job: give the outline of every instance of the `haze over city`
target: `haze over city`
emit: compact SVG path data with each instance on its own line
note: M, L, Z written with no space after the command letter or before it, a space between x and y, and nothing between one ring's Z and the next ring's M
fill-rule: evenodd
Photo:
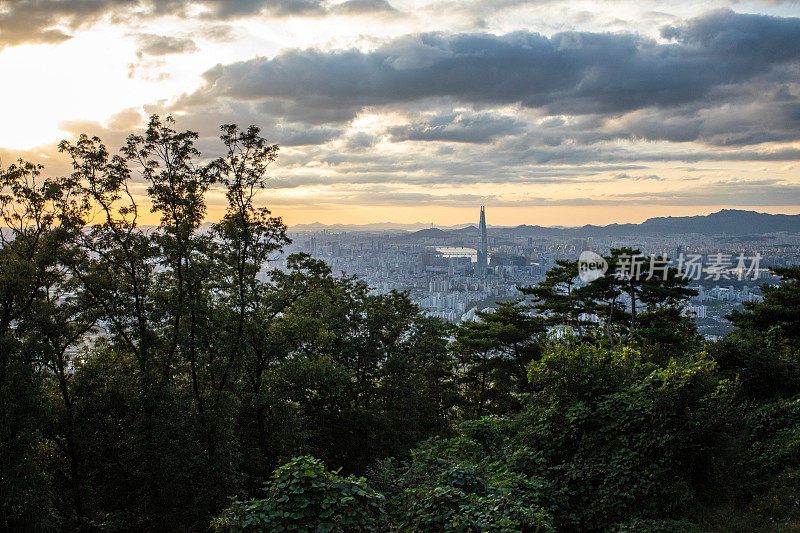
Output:
M648 0L636 2L361 0L200 1L50 1L0 2L0 70L4 78L0 101L0 157L5 165L19 157L45 163L49 173L69 173L66 158L56 152L57 141L84 133L100 136L114 151L129 133L143 127L150 113L174 114L178 129L199 130L201 151L211 158L220 123L255 124L281 149L262 201L291 225L310 223L432 222L439 225L475 223L475 205L491 207L493 225L573 225L641 222L652 216L707 214L726 207L790 214L800 213L799 5L795 2L665 2ZM218 190L209 195L208 220L218 220L226 202ZM134 192L144 199L144 185Z

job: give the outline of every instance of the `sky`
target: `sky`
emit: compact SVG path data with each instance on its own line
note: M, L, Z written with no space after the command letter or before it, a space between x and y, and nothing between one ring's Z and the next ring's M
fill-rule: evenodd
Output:
M290 223L430 222L441 226L477 221L479 205L485 205L490 225L573 225L642 221L651 216L706 214L724 208L800 214L800 4L796 1L571 0L0 0L0 159L5 167L18 157L45 164L49 174L69 173L66 159L56 151L57 141L84 133L100 136L113 151L153 113L174 115L177 128L199 131L198 147L208 158L218 154L220 124L259 125L266 138L282 147L259 202ZM209 219L218 218L224 209L224 194L215 190L209 197Z

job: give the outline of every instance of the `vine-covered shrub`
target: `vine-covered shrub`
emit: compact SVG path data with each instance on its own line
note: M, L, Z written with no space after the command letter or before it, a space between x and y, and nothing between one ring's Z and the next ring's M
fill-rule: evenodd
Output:
M561 527L588 530L613 528L632 519L666 519L680 516L698 502L714 475L714 463L729 431L730 417L729 401L736 388L734 384L720 377L712 360L701 354L670 361L663 367L654 367L644 356L631 349L617 350L584 346L575 350L556 350L532 367L530 378L539 390L521 428L519 440L530 452L518 467L523 473L542 476L557 488L567 504L557 519Z
M382 530L383 508L383 496L368 488L364 479L352 476L342 477L326 469L322 462L312 457L302 456L293 459L276 470L266 488L266 498L247 501L236 500L211 524L216 530L235 532L245 531L294 532L365 532Z
M761 516L773 523L789 523L800 520L800 396L790 399L781 400L758 408L748 416L749 449L747 450L744 482L748 485L749 493L756 495L748 508L755 514Z
M525 498L521 499L513 492L494 489L482 495L447 486L438 486L433 488L410 489L406 494L408 501L402 521L404 528L414 531L475 532L489 531L504 532L545 532L554 531L551 518L545 509L535 505L526 504Z
M515 455L506 453L517 430L512 420L503 418L485 417L460 424L458 435L451 438L435 438L427 441L414 450L411 460L402 465L393 462L385 462L375 467L370 473L370 480L388 491L387 513L391 522L401 531L466 532L496 531L509 532L554 532L552 510L556 505L552 496L555 492L544 479L515 472L510 460ZM391 486L385 483L391 478Z
M698 526L686 520L647 520L635 518L629 522L621 525L614 529L614 533L700 533L704 530Z

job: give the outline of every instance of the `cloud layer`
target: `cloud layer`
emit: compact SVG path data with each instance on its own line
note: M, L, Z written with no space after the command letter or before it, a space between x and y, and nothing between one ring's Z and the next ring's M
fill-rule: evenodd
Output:
M508 21L546 3L548 11L575 9L558 0L524 1L284 0L77 0L22 0L0 9L0 49L26 43L60 43L102 22L125 29L124 38L134 46L129 77L159 84L169 68L214 57L215 46L228 46L224 61L204 63L198 80L172 95L120 113L103 124L86 122L61 125L70 135L88 129L117 141L151 111L178 114L180 127L201 131L201 148L214 151L213 135L220 123L258 124L283 150L270 186L272 202L285 206L435 206L466 207L480 202L509 207L662 205L667 206L733 205L800 206L800 18L719 10L683 18L678 5L676 13L648 12L648 20L662 21L645 32L629 22L586 12L592 29L575 29L583 15L570 11L571 21L563 26L498 32ZM269 28L301 34L313 27L331 32L312 47L283 43L261 57L258 48L231 54L243 32L257 44L270 40ZM356 20L375 25L375 32L344 39L323 23L334 25ZM425 18L448 17L460 19L459 31L431 31ZM400 20L411 30L397 32Z
M461 103L481 106L517 104L555 115L618 114L648 108L671 109L692 104L705 107L746 95L745 85L762 81L772 87L797 81L797 62L800 58L800 20L719 11L679 26L664 27L662 35L672 41L660 43L633 33L624 34L564 32L548 37L535 33L517 32L506 35L432 33L402 37L368 52L353 50L326 52L318 50L289 50L273 58L262 58L214 67L203 75L205 86L184 100L186 106L221 98L259 102L264 109L304 121L314 121L308 110L338 109L338 114L320 112L319 121L346 121L366 107L408 103L428 98L448 98ZM790 104L798 105L792 94L785 95Z

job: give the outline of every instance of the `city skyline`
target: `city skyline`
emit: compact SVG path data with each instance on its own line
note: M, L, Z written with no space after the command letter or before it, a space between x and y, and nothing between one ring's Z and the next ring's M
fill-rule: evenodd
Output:
M268 139L282 146L266 191L259 200L292 225L315 222L357 224L411 220L449 226L472 220L474 205L491 206L493 224L576 225L642 221L649 217L706 214L725 208L800 214L800 85L796 76L800 57L800 5L791 1L622 2L387 0L174 1L120 0L78 2L22 0L0 6L0 66L7 80L0 101L0 158L5 166L19 157L45 164L49 174L69 173L68 160L56 150L58 140L84 133L101 137L115 154L127 134L140 131L150 113L176 116L176 128L198 130L200 151L213 158L220 123L257 124ZM208 220L220 219L225 195L217 188L209 195ZM145 184L135 179L133 193L144 200ZM148 212L143 223L158 222Z
M715 338L731 330L726 315L746 302L760 300L759 284L772 278L767 268L795 264L798 258L800 217L778 220L741 213L721 213L714 217L697 220L659 220L658 230L641 231L641 227L598 227L593 229L577 228L568 232L554 232L532 227L486 227L487 207L477 205L478 219L464 228L445 231L388 232L378 229L367 231L332 231L322 228L291 232L293 241L283 256L296 252L307 253L326 262L334 272L356 276L368 283L374 292L408 291L410 296L427 314L456 323L474 320L477 312L496 306L497 302L521 297L518 288L540 283L558 261L578 261L586 249L605 256L622 243L640 249L643 257L667 253L672 267L686 264L684 273L697 293L683 311L695 317L699 328L707 338ZM284 269L283 260L277 260L270 268ZM727 265L728 271L715 270L716 263ZM747 272L736 270L741 257Z

